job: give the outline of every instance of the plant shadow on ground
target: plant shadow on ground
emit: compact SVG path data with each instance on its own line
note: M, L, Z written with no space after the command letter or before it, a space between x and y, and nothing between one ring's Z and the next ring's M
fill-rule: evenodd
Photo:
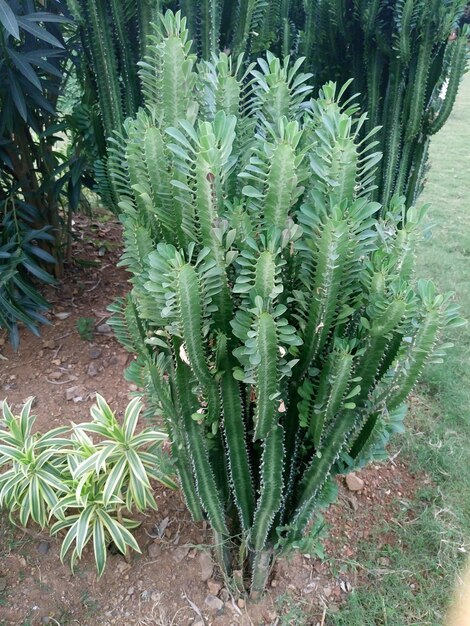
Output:
M426 472L433 484L418 489L409 519L396 521L392 529L399 541L387 557L387 569L377 568L381 554L375 547L374 540L363 544L357 567L367 570L370 582L351 594L340 614L328 617L325 623L338 626L441 626L457 575L470 549L470 377L470 327L466 326L448 334L444 339L455 344L444 365L433 365L426 369L423 379L412 400L407 432L396 444L413 472ZM470 247L470 217L468 206L470 159L469 144L470 78L466 77L461 87L454 111L445 128L432 139L430 156L431 168L421 202L431 202L429 217L434 226L431 239L423 242L418 252L417 274L436 282L440 290L453 290L465 317L470 317L470 272L468 258ZM387 531L388 523L377 532Z

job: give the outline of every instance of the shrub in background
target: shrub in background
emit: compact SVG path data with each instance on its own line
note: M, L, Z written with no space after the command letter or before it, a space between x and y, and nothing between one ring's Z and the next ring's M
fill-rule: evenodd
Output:
M96 189L110 209L117 209L117 199L107 171L107 140L116 129L120 129L125 119L135 114L142 103L141 89L137 74L137 63L144 55L150 23L155 20L163 4L160 0L103 0L99 2L92 0L67 0L68 7L75 20L82 50L76 61L77 73L83 92L81 101L68 116L69 125L74 129L76 151L83 157L93 160Z
M393 194L405 195L407 207L415 203L424 185L430 137L442 128L452 111L459 85L468 65L469 30L467 26L459 27L459 21L467 4L466 0L410 0L357 2L353 0L318 0L306 4L306 27L300 38L299 52L306 56L306 65L313 73L316 87L320 87L325 80L336 80L341 83L354 76L352 90L359 92L362 109L370 113L364 128L366 133L378 125L382 127L378 137L383 157L376 179L378 185L373 197L386 206Z
M383 457L389 434L402 427L406 399L427 360L438 357L436 340L443 325L462 323L448 296L438 295L431 283L413 278L413 253L424 210L406 209L403 198L395 196L383 207L371 200L380 153L374 152L376 142L362 131L367 118L352 100L345 101L332 82L325 85L317 99L311 99L310 75L301 73L302 61L280 60L269 53L244 71L242 59L220 54L211 61L196 65L184 18L167 11L150 43L141 71L145 107L125 123L123 136L115 135L110 164L120 199L125 235L123 262L131 273L132 290L128 299L113 306L115 332L125 347L138 355L128 371L128 378L146 388L148 410L163 414L186 502L195 520L207 517L215 533L214 545L223 571L242 588L246 581L255 596L263 590L275 555L300 542L314 512L335 498L334 475Z
M101 192L109 205L116 207L117 197L106 167L106 141L127 116L136 114L142 96L135 69L135 62L144 56L150 19L164 7L179 9L186 18L189 36L194 42L193 50L200 58L209 60L221 50L232 52L235 59L243 52L246 64L268 49L279 56L305 57L304 69L313 73L312 83L317 91L329 79L341 84L353 78L348 94L359 93L361 109L370 112L361 132L363 138L376 126L382 127L377 136L384 157L377 175L374 199L386 206L393 194L405 194L407 207L415 202L424 182L430 136L441 128L450 114L468 58L468 29L458 25L467 5L466 0L373 0L365 2L354 0L241 0L237 2L216 0L139 0L135 2L69 0L69 6L78 20L88 71L97 94L104 131L99 140L100 154L97 171ZM87 102L96 101L90 93ZM83 128L97 127L91 122ZM82 108L79 116L86 117ZM95 109L88 107L90 115Z
M156 507L150 480L155 479L170 487L175 487L170 475L171 468L161 452L160 444L166 439L165 433L149 428L135 432L142 407L138 399L131 400L127 408L121 425L103 398L97 394L97 405L91 408L92 422L59 427L44 434L31 432L36 418L31 413L32 399L25 404L19 416L13 415L7 403L3 402L3 421L0 425L0 484L0 505L10 510L10 519L16 524L16 516L24 528L31 519L42 528L49 525L52 534L68 529L63 540L60 555L62 561L73 546L70 558L72 567L81 556L86 545L92 541L98 574L102 575L106 562L108 545L112 542L125 556L129 548L140 552L138 544L129 531L140 525L124 514ZM99 442L93 440L92 436L98 436Z
M83 165L63 154L59 148L61 140L56 133L67 128L57 116L57 102L68 56L64 37L69 20L66 3L55 0L41 2L2 0L0 4L0 34L2 41L0 52L0 328L8 329L13 346L17 348L19 339L18 326L19 321L37 335L39 325L46 319L42 316L48 305L37 289L36 283L52 283L53 276L61 276L63 249L66 245L71 212L77 208L80 191L80 182Z
M49 322L43 314L50 306L31 281L31 276L45 284L54 284L54 276L42 267L41 262L55 264L55 258L38 244L43 243L53 244L54 240L49 227L35 228L34 217L22 202L11 197L3 203L4 211L1 215L0 230L0 329L4 328L8 330L11 343L15 350L19 344L19 323L23 324L34 334L39 335L38 325Z

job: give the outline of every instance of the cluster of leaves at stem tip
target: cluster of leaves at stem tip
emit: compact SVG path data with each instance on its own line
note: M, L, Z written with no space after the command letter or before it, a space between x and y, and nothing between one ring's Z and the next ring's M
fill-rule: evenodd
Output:
M126 556L129 548L140 552L138 544L130 531L140 524L129 516L134 510L141 511L156 507L150 480L156 480L172 488L176 486L171 477L171 464L160 447L167 434L151 428L136 429L142 406L138 398L133 399L128 406L121 424L103 398L97 394L97 404L91 408L92 421L55 428L43 434L32 431L36 417L31 414L32 399L27 402L19 415L14 415L6 401L3 402L3 420L0 424L0 505L9 511L11 521L26 527L31 520L42 528L49 527L52 535L66 530L59 555L63 561L73 546L70 556L72 569L88 543L92 542L98 575L102 574L106 564L108 546L112 544Z
M113 305L112 325L121 343L138 357L127 370L128 379L145 388L149 413L163 414L185 500L195 520L206 517L214 529L219 560L228 577L233 569L245 571L254 594L263 590L273 555L300 542L313 513L335 497L334 475L384 457L389 434L402 429L406 400L426 363L442 357L436 343L442 327L463 324L450 295L440 296L431 282L413 278L414 247L421 234L425 208L405 208L404 197L393 196L383 208L371 199L380 155L372 132L362 135L367 115L333 83L326 83L314 100L309 74L301 72L303 60L280 59L268 53L246 67L242 58L221 53L198 65L182 15L167 12L153 30L140 70L145 106L114 135L109 164L120 199L126 247L121 262L131 272L131 294Z

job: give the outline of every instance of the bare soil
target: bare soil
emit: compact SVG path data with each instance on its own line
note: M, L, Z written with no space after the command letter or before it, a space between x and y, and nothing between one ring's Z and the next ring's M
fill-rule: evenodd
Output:
M159 510L144 516L136 535L142 554L134 554L130 565L118 554L110 554L104 575L97 579L92 553L88 550L72 575L67 564L61 564L59 557L60 541L33 527L26 532L11 525L5 512L0 515L0 626L33 626L44 624L89 626L170 625L176 626L290 624L297 626L327 626L329 614L338 611L348 595L359 585L368 584L368 572L354 566L360 545L365 541L375 541L385 549L396 540L392 534L377 536L377 527L385 520L392 520L406 510L417 486L417 479L411 476L403 462L397 459L359 472L365 487L353 494L339 478L340 497L325 515L328 531L323 542L324 556L299 554L279 560L275 567L266 598L256 604L230 595L215 566L210 577L210 532L206 525L192 522L179 493L155 487ZM97 332L109 315L106 308L117 297L128 290L126 272L116 267L120 251L121 232L117 222L95 222L79 217L75 225L74 261L67 265L64 282L47 295L54 306L49 315L51 325L43 328L40 339L23 332L19 353L13 353L4 334L0 338L0 400L6 399L17 410L30 395L35 396L36 428L43 431L70 421L86 421L96 392L101 393L118 413L122 413L130 397L139 391L124 381L123 371L131 358L108 332ZM82 339L77 331L77 320L84 317L93 318L95 330L92 342ZM218 596L224 605L217 612L205 602L209 594ZM376 568L386 569L388 560L384 557ZM156 528L163 536L155 540Z

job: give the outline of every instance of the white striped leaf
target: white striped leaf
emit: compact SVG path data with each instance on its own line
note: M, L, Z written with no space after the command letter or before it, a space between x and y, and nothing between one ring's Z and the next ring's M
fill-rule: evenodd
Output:
M135 431L140 413L142 409L142 404L139 398L134 398L128 405L125 412L124 421L124 436L126 441L129 442L133 436Z
M62 544L60 552L60 558L62 562L65 557L66 553L67 553L76 537L78 528L79 519L77 519L72 525L66 535Z
M104 436L109 436L110 432L107 426L97 423L89 422L91 423L85 423L74 425L74 430L81 432L82 431L86 431L98 434Z
M71 515L66 518L59 520L52 525L49 532L53 535L68 527L70 527L73 522L78 520L79 516L78 514L74 514L76 515Z
M108 504L112 496L116 495L117 492L120 492L123 480L127 467L127 462L125 457L121 457L117 463L112 469L106 481L103 493L103 500L105 504Z
M115 416L111 409L105 400L100 394L96 394L97 405L99 409L100 417L100 421L103 423L107 423L112 425L115 421Z
M101 451L97 451L77 465L74 472L74 478L78 479L86 475L92 471L96 469L97 462L100 459Z
M41 496L47 505L49 512L48 518L50 519L51 515L51 511L56 505L58 501L58 498L55 492L47 482L40 480L40 488Z
M101 451L97 456L95 466L95 470L98 475L102 469L105 470L106 468L106 462L108 458L115 450L115 445L112 443L108 443L110 444L105 445Z
M30 416L30 411L35 397L30 397L24 405L21 412L19 420L19 425L24 439L28 434L30 434L32 426L36 418Z
M150 430L146 430L141 433L132 439L132 443L133 447L139 447L146 443L153 443L163 441L168 439L168 435L162 431Z
M14 460L20 463L24 462L24 454L16 448L9 446L0 445L0 453L9 459Z
M41 479L41 483L46 483L55 490L61 492L68 492L69 489L65 481L66 477L62 478L62 476L59 478L47 468L42 468L37 471L37 476Z
M43 528L45 524L45 519L44 504L41 495L39 487L39 482L37 476L33 476L30 483L29 488L30 495L31 517L35 521Z
M133 502L138 509L138 510L143 511L149 506L149 498L153 499L150 489L146 487L138 480L137 481L132 473L129 477L129 489L128 493L127 504L132 506Z
M82 552L86 542L87 536L90 530L90 524L91 518L94 512L94 508L91 504L82 511L78 520L77 532L76 539L76 547L77 553L79 558L81 558Z
M126 543L124 539L120 530L119 524L105 511L97 508L97 514L100 519L106 528L112 540L121 553L125 554L126 550Z
M98 576L100 577L104 570L106 563L106 559L107 555L105 533L103 525L101 521L98 517L95 517L93 524L93 543L95 560L98 572Z
M58 510L61 509L64 511L68 508L75 508L79 507L75 494L71 494L62 498L61 498L51 512L52 515L56 515Z
M144 486L150 488L150 484L148 479L147 474L141 460L135 450L131 448L126 453L126 457L128 461L129 470L131 474L137 478Z

